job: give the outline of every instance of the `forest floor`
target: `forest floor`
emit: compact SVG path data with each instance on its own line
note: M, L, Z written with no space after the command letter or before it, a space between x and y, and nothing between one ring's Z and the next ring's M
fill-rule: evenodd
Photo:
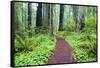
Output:
M56 64L69 63L73 63L74 61L73 57L72 53L73 55L73 50L69 44L62 38L60 37L56 37L56 44L55 48L53 52L53 55L51 55L48 61L48 64Z

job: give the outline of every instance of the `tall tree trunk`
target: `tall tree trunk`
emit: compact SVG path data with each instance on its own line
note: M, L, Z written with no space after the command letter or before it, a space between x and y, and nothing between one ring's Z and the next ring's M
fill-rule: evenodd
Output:
M53 34L53 6L50 4L48 4L48 12L49 10L48 14L48 18L49 30L49 36L52 36Z
M42 15L42 25L47 28L48 26L48 11L49 13L48 8L48 4L43 4L42 12L43 10Z
M22 32L24 32L24 23L25 25L24 18L24 14L23 3L22 4Z
M78 7L76 6L72 6L73 10L73 18L76 24L74 25L76 26L75 31L77 31L77 19Z
M37 8L37 3L32 3L32 23L31 21L32 25L31 23L32 35L36 34L35 33L36 28L35 30L36 27L36 17L37 9L33 9L36 8Z
M85 24L84 23L84 7L82 6L78 6L78 10L77 23L77 32L80 32L80 30L83 30Z
M36 25L37 27L42 26L42 3L39 3L37 9L37 14L36 21Z
M51 35L53 35L53 4L51 4Z
M80 32L84 27L85 25L83 21L84 21L84 10L83 6L73 6L74 19L76 23L76 32Z
M29 32L29 36L31 36L31 22L32 18L31 20L32 15L31 17L32 13L31 3L28 3L28 26Z
M37 11L36 18L36 28L35 32L38 33L40 30L41 25L42 27L42 3L38 3Z
M59 26L59 30L63 30L63 26L64 14L64 5L62 3L60 6L60 17Z
M15 25L16 34L21 35L23 34L23 27L22 16L23 18L22 11L23 3L18 3L20 2L16 3L15 4L15 9L14 7L15 11L15 16L14 16L16 27Z
M59 14L60 10L59 12L60 8L60 5L53 5L53 34L56 34L58 32L59 26Z

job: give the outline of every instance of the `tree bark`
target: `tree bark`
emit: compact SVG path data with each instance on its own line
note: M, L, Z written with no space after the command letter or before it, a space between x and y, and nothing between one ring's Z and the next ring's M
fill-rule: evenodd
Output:
M37 8L37 12L36 23L37 28L38 27L42 26L42 3L39 3Z
M43 4L42 13L42 25L47 28L48 26L48 11L49 13L48 8L48 4Z
M83 6L79 6L78 8L78 12L77 21L77 32L81 32L79 31L83 30L85 24L84 23L84 7Z
M31 19L32 21L31 17L32 13L31 3L28 3L28 26L29 32L29 36L31 36Z
M48 14L48 18L49 30L49 36L52 36L53 34L53 6L50 4L48 4L48 12L49 10Z
M60 5L53 5L53 34L56 34L58 32L59 28L59 17L60 13L59 15L60 10L59 12L60 8Z
M63 30L63 26L64 14L64 5L62 3L60 6L60 17L59 26L59 30Z
M42 25L42 3L38 3L37 11L36 16L36 24L35 33L41 32L40 31L40 29Z
M73 16L74 14L74 19L76 23L76 32L80 32L84 27L85 25L83 21L84 21L84 7L82 6L73 6L73 14L74 12Z

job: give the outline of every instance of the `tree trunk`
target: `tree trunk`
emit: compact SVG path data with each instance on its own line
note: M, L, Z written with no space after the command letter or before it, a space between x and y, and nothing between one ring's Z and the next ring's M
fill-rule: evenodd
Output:
M43 4L42 12L43 10L42 15L42 23L43 27L46 27L47 29L48 25L48 11L49 13L48 8L48 4Z
M31 36L31 19L32 21L31 17L32 13L31 3L28 3L28 26L29 32L29 36Z
M37 28L38 27L42 26L42 3L39 3L37 8L37 12L36 23Z
M59 26L59 30L63 30L63 26L64 14L64 5L61 4L60 7L60 17Z
M78 8L78 12L77 21L77 32L80 32L80 30L83 30L85 24L84 23L84 7L83 6L79 6Z
M48 12L49 10L48 14L48 18L49 30L49 36L52 36L53 34L53 6L50 4L48 4Z
M59 26L59 15L60 5L53 5L53 34L56 34L58 32Z
M22 3L15 3L15 9L14 7L15 11L15 16L14 17L16 26L15 27L16 31L18 32L22 32L22 27L21 27L23 23L22 22Z
M36 19L37 7L37 3L32 3L32 19L31 26L32 32L31 30L33 36L35 33L36 28L35 30L36 27ZM35 8L35 9L34 10L34 8Z
M42 27L42 3L38 3L37 11L36 18L36 28L35 32L38 33L40 30L41 25Z
M53 35L53 4L51 4L51 35Z
M76 23L76 32L80 32L84 27L85 25L83 21L84 21L84 10L83 6L73 6L74 19Z

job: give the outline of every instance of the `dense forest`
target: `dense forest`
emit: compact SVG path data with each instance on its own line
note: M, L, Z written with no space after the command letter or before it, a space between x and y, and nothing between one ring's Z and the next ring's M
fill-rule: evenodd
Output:
M97 53L97 45L96 41L97 37L96 35L97 27L97 18L96 14L97 10L97 7L93 6L84 6L72 5L58 4L40 3L22 2L14 2L13 8L14 12L14 20L15 28L14 26L15 32L15 38L14 42L15 52L14 56L15 60L14 61L16 66L35 65L37 65L48 64L48 60L50 56L54 54L53 51L57 45L55 44L57 40L55 39L58 37L63 38L66 42L70 43L69 44L73 49L73 53L72 53L74 60L74 62L87 62L96 61Z

